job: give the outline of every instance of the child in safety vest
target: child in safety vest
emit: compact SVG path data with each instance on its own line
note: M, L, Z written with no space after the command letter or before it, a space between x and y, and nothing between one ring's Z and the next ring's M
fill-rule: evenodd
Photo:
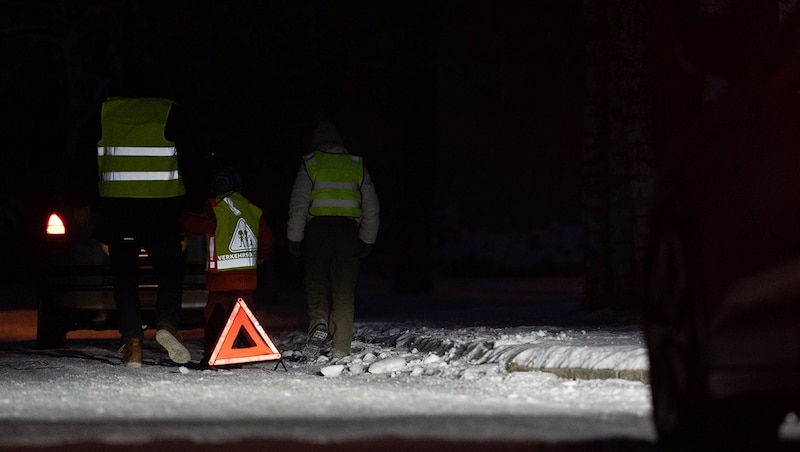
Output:
M238 173L230 166L222 166L213 171L211 179L212 197L206 201L203 214L184 212L181 217L181 222L186 231L192 234L205 235L207 242L207 256L206 267L208 298L204 313L205 322L203 346L205 351L202 363L207 362L236 302L239 297L249 306L253 306L253 294L257 284L257 265L262 263L272 250L274 240L272 232L262 214L262 210L240 194L241 185Z

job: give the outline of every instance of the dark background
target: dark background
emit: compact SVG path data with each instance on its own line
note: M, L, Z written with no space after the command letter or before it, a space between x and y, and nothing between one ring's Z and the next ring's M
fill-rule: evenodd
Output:
M322 117L334 119L349 151L364 156L382 202L382 228L370 264L363 269L393 275L396 289L411 292L429 289L431 272L478 275L575 272L575 262L558 266L546 257L512 266L504 264L506 250L480 251L507 236L522 237L524 246L544 247L530 241L542 229L580 224L580 168L584 38L581 0L384 2L378 1L138 1L6 1L0 5L3 147L2 226L10 231L34 217L60 192L75 155L79 131L97 116L97 106L136 66L153 65L190 117L195 133L189 147L209 165L222 161L236 165L243 174L245 194L263 207L278 239L275 257L276 273L292 272L285 253L285 225L289 191L315 122ZM9 254L23 261L36 255L22 240L12 246ZM444 256L447 247L464 251Z

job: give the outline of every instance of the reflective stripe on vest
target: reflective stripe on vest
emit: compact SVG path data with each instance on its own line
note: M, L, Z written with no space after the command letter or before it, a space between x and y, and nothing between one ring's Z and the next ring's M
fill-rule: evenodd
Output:
M177 153L175 143L165 138L164 133L172 102L166 99L148 98L111 98L103 104L101 116L102 126L102 137L98 143L99 192L104 197L167 198L185 194L185 188L179 171Z
M312 181L311 202L309 213L314 216L340 216L357 218L361 216L361 198L360 187L363 181L363 161L360 157L349 154L337 154L315 151L304 157L305 167Z
M207 270L211 272L234 270L240 270L255 269L257 265L258 239L257 232L262 210L251 203L239 193L234 192L222 199L219 203L212 201L212 205L216 220L216 232L208 236L208 257Z

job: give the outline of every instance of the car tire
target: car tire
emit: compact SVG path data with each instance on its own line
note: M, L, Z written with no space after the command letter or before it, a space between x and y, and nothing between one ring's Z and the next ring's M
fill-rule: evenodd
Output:
M706 382L708 372L703 362L702 351L704 347L701 330L703 312L699 298L701 279L691 264L691 238L681 209L674 204L666 208L662 207L653 218L645 263L645 297L643 309L644 330L650 364L650 381L654 422L660 443L668 447L709 448L771 445L777 438L778 428L786 412L778 407L754 401L740 400L717 400L712 397Z
M38 298L37 315L36 349L54 349L63 348L66 344L66 320L62 311L52 303L47 291L40 291Z
M711 422L706 415L710 406L709 398L704 386L698 339L696 328L693 298L696 289L690 267L688 237L678 209L672 208L661 213L652 226L645 270L645 302L643 311L645 334L650 362L650 379L654 422L660 443L668 446L685 445L702 441L707 437Z

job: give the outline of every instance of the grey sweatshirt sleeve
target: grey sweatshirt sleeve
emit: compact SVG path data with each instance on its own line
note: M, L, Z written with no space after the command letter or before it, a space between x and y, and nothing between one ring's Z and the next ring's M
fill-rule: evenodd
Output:
M292 190L289 202L289 207L287 233L287 239L290 241L299 242L303 240L305 227L310 216L309 209L311 198L312 182L306 170L304 165L301 165L296 177Z
M365 167L364 172L364 179L361 186L362 210L362 216L360 221L359 238L364 242L368 244L374 244L377 238L379 226L380 204L373 182L369 173Z

